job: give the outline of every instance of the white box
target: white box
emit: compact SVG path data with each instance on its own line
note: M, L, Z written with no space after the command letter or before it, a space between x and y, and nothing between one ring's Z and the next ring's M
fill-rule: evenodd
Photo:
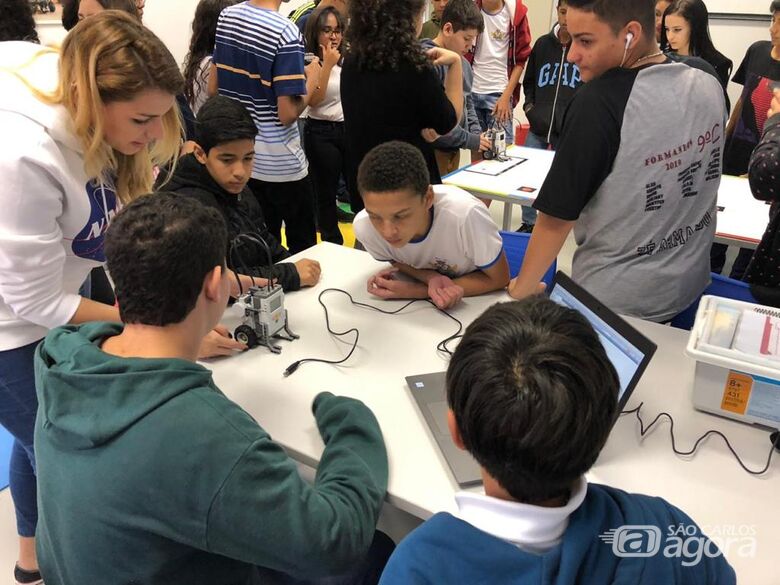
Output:
M728 335L728 324L721 330L715 331L721 325L729 321L722 316L729 313L746 315L753 312L763 316L780 318L780 310L756 304L713 296L704 296L701 300L685 353L696 360L693 402L696 409L744 422L776 428L780 427L780 360L747 353L733 348L714 345L708 342L716 335L722 339Z

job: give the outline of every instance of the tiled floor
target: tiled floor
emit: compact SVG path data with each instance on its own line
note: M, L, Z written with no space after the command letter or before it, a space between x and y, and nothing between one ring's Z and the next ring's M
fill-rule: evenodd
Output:
M5 489L0 494L0 585L12 584L14 582L12 577L13 567L17 557L17 547L16 526L12 502L9 490Z

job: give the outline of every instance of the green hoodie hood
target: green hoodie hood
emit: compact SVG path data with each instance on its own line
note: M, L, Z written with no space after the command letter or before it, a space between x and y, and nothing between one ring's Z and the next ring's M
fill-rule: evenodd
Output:
M54 444L63 449L90 449L103 445L176 396L197 387L210 387L219 392L213 383L211 372L198 364L181 359L120 358L103 352L100 347L105 338L120 334L124 328L121 324L96 322L78 326L66 326L52 330L36 350L35 373L42 430Z

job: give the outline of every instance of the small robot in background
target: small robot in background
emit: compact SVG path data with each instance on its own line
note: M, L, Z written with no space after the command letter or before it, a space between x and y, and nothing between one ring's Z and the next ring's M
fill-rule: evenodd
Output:
M506 153L507 146L506 141L506 135L505 130L498 125L494 120L492 125L486 132L486 138L490 141L490 146L483 154L483 158L486 160L494 160L503 161L508 160Z
M52 0L30 0L30 5L33 11L33 12L48 13L54 13L56 10L56 6Z
M244 316L243 323L235 329L234 335L235 339L247 345L250 349L263 344L273 353L281 353L282 348L274 343L273 339L280 339L291 341L300 338L289 329L287 310L284 307L284 294L280 285L275 284L267 287L260 287L254 286L238 301L244 306ZM281 336L282 331L286 334Z

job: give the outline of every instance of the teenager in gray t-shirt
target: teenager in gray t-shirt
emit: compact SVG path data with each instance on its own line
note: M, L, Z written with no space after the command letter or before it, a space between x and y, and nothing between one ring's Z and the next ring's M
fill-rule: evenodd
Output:
M510 285L510 295L519 298L537 291L539 280L558 253L572 228L578 245L573 262L573 279L618 313L656 321L667 321L691 304L709 284L709 250L715 234L716 197L721 175L726 109L722 90L712 67L697 58L674 63L660 53L654 37L652 6L642 2L616 0L609 21L586 9L587 0L569 2L568 23L573 42L568 58L579 66L585 82L567 111L554 163L534 205L540 214L520 275Z

